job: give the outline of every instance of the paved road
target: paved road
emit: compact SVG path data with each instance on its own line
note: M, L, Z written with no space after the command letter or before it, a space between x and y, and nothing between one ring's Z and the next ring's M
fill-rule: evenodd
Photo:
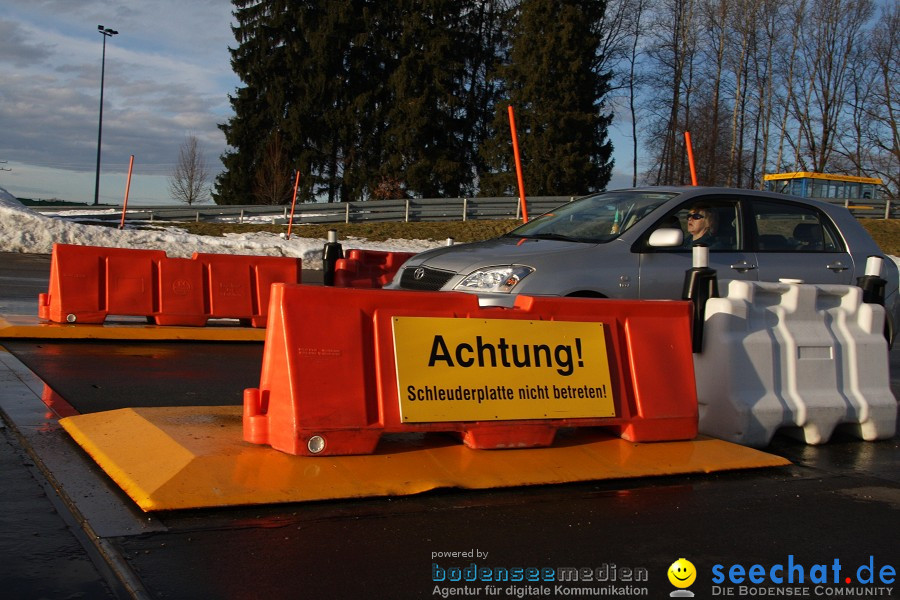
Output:
M794 462L787 468L474 492L447 490L411 497L142 514L58 431L12 435L9 427L0 442L0 468L27 485L0 492L0 525L37 510L49 516L35 531L55 530L60 537L41 547L0 544L0 586L16 583L28 598L102 597L110 595L164 598L441 598L432 579L434 567L463 567L474 562L483 567L585 567L610 579L601 585L626 589L625 570L648 569L647 596L631 591L630 597L666 597L673 588L664 577L670 563L682 556L693 561L701 575L692 589L698 598L712 597L711 571L715 565L789 565L802 565L809 597L818 597L809 581L813 566L841 563L841 594L853 589L842 580L871 560L876 570L887 564L900 569L897 547L900 500L900 445L897 438L873 444L843 438L816 448L778 438L768 450ZM124 584L110 583L105 563L72 542L88 537L56 503L39 499L40 479L22 445L37 446L67 498L91 497L75 503L98 547L106 553ZM0 279L24 273L21 287L10 288L25 302L42 284L34 269L44 267L39 258L22 258L31 266L20 271L7 256L0 256ZM13 579L3 555L17 552L26 563L47 564L64 583L44 589L37 568L20 582ZM224 372L248 361L246 351L210 344ZM128 348L104 355L105 382L113 382L127 365ZM505 584L499 589L503 597L563 597L550 590ZM436 558L435 552L487 552L487 558ZM183 358L177 346L154 360L162 365ZM898 351L891 356L894 394L900 389ZM182 391L201 390L212 377L189 380ZM449 586L486 596L487 586ZM55 354L77 356L88 347L75 345ZM879 586L880 597L900 596L896 584L889 595ZM150 383L127 375L140 390ZM83 488L69 482L75 477L86 483ZM583 585L590 595L597 583ZM105 385L91 372L94 384Z
M0 551L0 589L5 598L115 598L97 566L91 559L91 546L82 545L83 536L31 459L25 452L13 432L0 424Z

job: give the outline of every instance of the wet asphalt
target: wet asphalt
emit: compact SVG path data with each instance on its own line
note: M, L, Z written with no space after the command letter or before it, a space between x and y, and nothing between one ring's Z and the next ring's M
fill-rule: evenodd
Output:
M740 593L738 586L714 588L709 578L714 566L803 564L810 597L819 597L809 579L812 565L841 563L841 582L828 589L853 590L843 577L866 565L900 567L897 549L900 502L900 439L868 443L844 437L814 448L779 436L766 451L785 456L794 464L782 468L487 491L442 490L417 496L142 514L60 430L35 431L7 422L17 420L7 415L0 437L0 596L12 598L434 598L453 587L486 596L491 591L487 585L435 583L435 570L477 564L482 567L577 567L606 575L605 588L617 587L619 597L666 598L673 589L665 577L669 565L680 556L693 561L700 575L692 590L699 599ZM104 410L112 403L218 403L258 370L262 347L254 344L118 344L91 342L1 341L2 345L82 411ZM49 257L0 254L0 307L34 303L38 292L45 291ZM564 593L527 583L499 585L499 597L563 597ZM645 569L650 578L629 591L623 572ZM892 390L900 392L900 350L891 351ZM900 597L898 585L884 586L878 597ZM437 556L443 552L474 553L476 558ZM152 375L142 377L138 365L150 366ZM160 380L180 381L167 389Z
M115 598L106 580L101 574L77 531L77 526L59 501L54 501L55 493L9 428L0 426L0 479L2 486L0 493L0 589L5 598Z

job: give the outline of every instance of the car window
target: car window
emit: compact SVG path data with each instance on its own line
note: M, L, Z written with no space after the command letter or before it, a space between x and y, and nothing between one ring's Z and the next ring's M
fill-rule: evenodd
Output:
M653 229L666 228L678 228L683 231L684 241L680 247L655 249L652 251L689 252L694 244L701 243L707 245L711 251L733 252L742 249L742 237L739 202L732 200L717 200L695 199L682 205L675 211L662 218ZM689 221L695 221L692 225Z
M556 239L589 243L604 243L616 238L653 212L663 203L675 196L673 192L651 192L624 190L589 196L561 206L511 231L508 236L541 239Z
M816 208L802 205L763 201L754 201L751 213L751 219L755 231L756 251L764 252L842 252L844 248L841 240L829 219Z

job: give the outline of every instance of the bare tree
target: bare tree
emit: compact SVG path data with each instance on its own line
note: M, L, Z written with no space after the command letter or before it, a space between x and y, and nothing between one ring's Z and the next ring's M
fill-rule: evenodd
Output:
M188 135L179 150L179 155L174 172L169 181L169 193L173 199L190 205L207 201L210 196L210 172L203 155L200 143L196 136Z
M858 166L860 172L883 179L888 196L893 200L900 198L900 5L895 4L883 11L873 34L871 48L871 58L875 64L871 90L864 104L867 121L866 137L868 150L864 163Z
M801 39L804 91L794 96L794 115L800 133L795 150L800 162L809 165L813 171L827 172L833 162L837 140L845 113L848 89L861 57L857 47L862 39L865 26L873 14L872 0L813 0L806 15L807 27L801 28Z
M694 11L696 0L664 0L656 5L652 23L648 29L651 33L647 57L652 66L650 71L654 97L650 102L654 113L649 129L648 142L656 164L651 167L656 172L647 179L656 184L684 184L684 154L680 136L689 120L684 113L690 102L689 95L696 50L697 36Z
M705 142L701 140L701 144L708 148L707 152L696 153L702 157L702 181L707 185L722 184L719 175L720 154L718 150L720 142L720 116L726 47L729 31L727 27L730 3L726 0L709 0L701 5L703 35L706 40L706 50L709 73L706 78L712 87L711 96L708 102L708 126L705 132Z
M784 152L786 144L790 146L788 123L794 98L795 76L798 71L798 55L800 44L800 31L802 27L806 6L806 0L795 0L795 4L788 9L791 15L787 21L790 25L791 37L790 50L787 54L782 56L781 70L782 74L784 96L779 99L781 114L778 142L776 146L777 154L773 170L775 172L781 172L785 166Z
M637 115L635 98L639 83L637 72L638 51L643 33L642 17L644 12L644 0L637 0L633 13L631 45L627 57L629 69L628 86L629 108L632 126L631 131L633 147L632 152L632 187L636 187L638 182L638 146Z
M744 141L744 130L746 119L746 108L749 89L748 73L750 58L755 50L755 37L759 11L758 3L754 0L740 0L736 3L735 10L729 16L730 24L730 43L726 47L726 65L733 79L733 92L730 131L731 142L728 155L728 167L726 185L742 187L743 183Z
M645 6L648 0L609 0L602 19L597 25L597 34L600 40L594 68L598 72L607 72L611 74L609 98L612 103L625 102L619 95L627 97L628 109L631 120L631 136L633 145L632 158L632 186L637 186L638 168L638 148L636 94L642 82L638 73L638 60L642 50Z
M757 148L761 155L758 163L754 159L753 181L763 188L763 177L768 166L773 123L775 118L775 106L776 100L775 89L776 69L775 65L777 48L782 45L786 45L784 38L780 35L781 25L788 20L787 7L779 0L763 0L762 7L763 24L761 33L763 37L763 50L755 61L759 112L762 130L757 141Z
M860 63L860 70L856 72L848 87L846 100L847 108L846 124L842 127L835 151L838 156L834 163L837 168L852 175L864 176L864 165L870 162L869 157L867 134L871 117L868 113L867 106L873 106L872 99L873 90L877 89L877 68L874 62L866 61Z
M623 87L627 88L637 62L648 83L642 104L647 123L641 128L644 148L652 160L646 179L657 184L684 183L684 156L677 141L683 129L691 129L702 184L759 187L765 172L803 171L836 172L883 178L889 195L896 197L900 190L900 3L887 4L881 15L873 19L875 0L658 0L647 5L649 26L641 31L642 43L631 48L647 48L643 55L633 52L619 60Z

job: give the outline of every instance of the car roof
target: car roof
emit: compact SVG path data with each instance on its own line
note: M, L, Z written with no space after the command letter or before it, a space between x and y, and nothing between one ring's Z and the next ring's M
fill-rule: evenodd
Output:
M711 195L736 196L750 196L758 198L765 198L773 200L814 206L832 214L837 209L844 209L840 206L816 199L792 196L776 192L740 188L693 186L645 186L632 188L621 188L613 190L607 192L669 192L678 194L677 198L671 200L680 202L691 197Z

